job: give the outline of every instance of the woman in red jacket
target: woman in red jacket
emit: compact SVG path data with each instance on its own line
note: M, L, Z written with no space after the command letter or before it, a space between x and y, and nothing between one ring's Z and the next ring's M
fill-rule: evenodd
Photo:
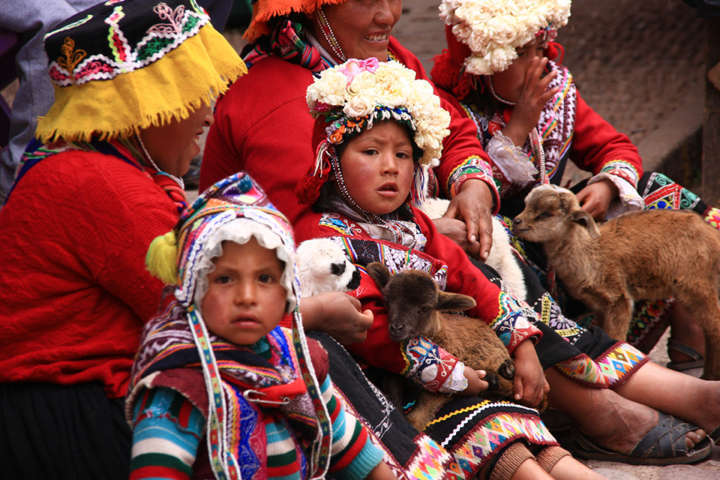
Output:
M233 84L217 105L214 124L209 133L201 171L200 188L205 189L215 181L240 170L246 171L262 185L275 205L293 222L308 208L295 200L294 187L312 163L311 140L313 123L305 105L305 92L315 74L347 59L376 57L380 60L394 59L415 71L419 78L428 79L420 61L390 34L402 11L402 0L287 0L279 3L266 0L255 3L253 19L244 37L250 42L242 55L250 72ZM469 248L481 258L486 258L490 245L490 213L499 207L499 198L487 157L475 135L474 125L451 105L445 101L443 105L451 114L450 135L444 140L444 155L435 171L439 181L439 193L452 199L451 215L461 217L466 222Z
M198 136L212 121L211 102L246 68L232 48L212 27L208 16L191 0L128 0L124 2L104 2L61 23L45 39L50 75L55 87L55 102L47 115L39 119L35 140L28 148L14 186L0 214L0 315L3 327L0 331L0 447L3 453L5 475L14 478L127 478L131 436L123 415L123 401L142 326L158 309L163 285L144 270L144 255L151 240L174 226L185 201L181 177L187 170L191 158L199 153Z

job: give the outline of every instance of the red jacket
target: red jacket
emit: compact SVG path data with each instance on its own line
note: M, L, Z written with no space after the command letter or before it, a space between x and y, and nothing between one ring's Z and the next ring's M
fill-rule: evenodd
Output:
M313 78L310 70L272 56L254 64L247 75L240 77L217 103L214 123L208 134L201 171L200 190L204 189L220 179L241 170L248 172L264 189L275 206L293 222L309 207L298 203L295 194L295 187L314 163L312 144L313 121L306 103L306 90ZM476 136L475 124L447 101L442 100L442 104L451 114L450 133L444 142L442 163L435 171L446 194L449 182L457 182L463 179L458 173L469 158L480 158L481 163L490 161ZM418 77L429 81L420 61L392 37L389 49L393 57L416 72ZM489 184L499 206L498 193L488 168L488 176L483 178Z
M73 150L50 156L31 168L17 184L8 202L0 211L0 320L0 382L46 382L64 384L99 381L104 384L109 397L125 396L131 368L143 324L157 311L163 285L145 270L144 257L153 237L171 230L178 218L176 206L148 173L113 156Z

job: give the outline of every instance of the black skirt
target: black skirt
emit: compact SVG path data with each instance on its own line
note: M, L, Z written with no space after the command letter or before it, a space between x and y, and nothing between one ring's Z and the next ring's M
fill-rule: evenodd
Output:
M107 399L102 385L98 383L71 385L61 385L41 383L0 383L0 452L2 476L6 478L27 479L127 479L129 474L130 453L132 440L132 433L123 415L124 399Z

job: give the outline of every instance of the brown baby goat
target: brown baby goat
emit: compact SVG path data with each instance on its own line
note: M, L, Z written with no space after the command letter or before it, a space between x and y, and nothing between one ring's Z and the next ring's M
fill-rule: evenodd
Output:
M390 337L398 342L419 336L425 336L454 355L472 369L487 371L485 379L489 384L488 393L501 398L512 398L515 367L506 347L492 329L484 322L478 319L446 312L462 312L475 306L475 300L469 296L441 291L428 273L416 270L407 270L391 276L388 270L382 263L374 262L367 265L368 273L382 290L386 302ZM438 410L450 399L449 395L433 393L423 390L408 418L409 422L421 432Z
M706 343L704 378L720 380L720 304L718 300L720 273L720 234L695 213L679 211L657 210L630 213L620 216L598 226L589 214L582 210L575 195L569 190L554 186L540 186L531 191L525 201L525 208L514 220L514 231L521 238L542 244L549 264L572 296L583 302L598 315L600 324L611 337L624 340L630 323L634 301L674 298L704 329Z

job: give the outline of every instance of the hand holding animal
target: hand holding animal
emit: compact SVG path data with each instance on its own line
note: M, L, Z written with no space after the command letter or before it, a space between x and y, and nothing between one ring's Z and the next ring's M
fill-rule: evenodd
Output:
M398 342L419 336L428 338L455 356L473 370L486 370L485 380L488 384L488 393L503 398L512 398L515 367L506 347L489 326L481 320L447 312L462 312L475 306L475 300L469 296L441 291L428 273L416 270L407 270L391 276L388 270L382 263L372 262L366 267L369 274L380 288L384 296L386 304L390 337ZM450 399L449 395L423 391L408 419L419 431L433 418L438 409Z
M625 339L635 301L674 298L703 328L706 341L706 354L703 378L720 379L720 304L718 297L720 274L720 234L694 212L657 210L628 213L599 225L581 208L576 196L570 190L550 185L543 185L532 190L525 200L525 208L514 220L514 232L523 239L542 244L549 264L571 295L584 303L596 313L600 324L612 338Z

